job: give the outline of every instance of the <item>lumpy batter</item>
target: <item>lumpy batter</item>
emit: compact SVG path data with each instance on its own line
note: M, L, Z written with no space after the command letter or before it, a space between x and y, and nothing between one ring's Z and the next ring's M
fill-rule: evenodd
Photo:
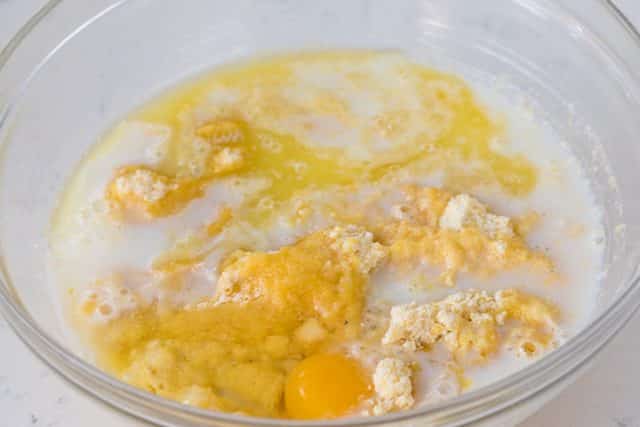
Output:
M87 358L120 379L155 394L207 409L259 416L310 419L383 414L440 401L501 378L558 346L587 320L595 297L602 248L595 243L600 232L598 213L577 163L531 115L480 85L472 86L455 76L428 69L392 52L333 52L290 55L234 65L178 87L136 111L108 132L71 178L51 225L51 259L69 322L86 347Z

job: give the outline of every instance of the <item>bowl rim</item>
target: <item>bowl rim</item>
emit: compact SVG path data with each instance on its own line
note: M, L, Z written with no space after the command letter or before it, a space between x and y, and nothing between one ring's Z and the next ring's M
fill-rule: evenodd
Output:
M466 419L453 419L454 425L479 420L514 406L550 388L581 368L613 338L640 308L640 264L634 264L630 277L625 280L626 286L603 312L582 327L580 331L552 352L516 372L488 385L442 402L382 416L345 418L333 420L303 421L245 416L201 409L164 398L130 385L106 373L73 353L43 330L33 319L23 305L9 278L4 258L0 252L0 311L20 340L43 362L66 381L80 388L94 398L132 416L154 423L163 423L160 419L153 419L135 410L135 406L143 404L157 411L191 416L196 422L219 422L270 427L302 425L307 426L352 426L377 425L406 420L440 412L447 416L460 417L467 410L481 411ZM31 32L61 4L64 0L48 0L14 35L0 52L0 72ZM69 39L86 27L112 10L125 4L131 0L114 0L110 6L77 27L55 46L35 67L17 91L17 96L49 58ZM640 48L640 32L612 0L594 0L605 7ZM108 398L84 383L82 379L92 381L128 403L128 407L117 403L118 399ZM0 106L0 132L11 112L12 104L10 97L8 102ZM539 386L530 389L526 388L532 381ZM524 4L530 0L515 0ZM482 408L483 404L489 404L490 408ZM59 366L59 360L68 366ZM550 372L550 378L542 380Z

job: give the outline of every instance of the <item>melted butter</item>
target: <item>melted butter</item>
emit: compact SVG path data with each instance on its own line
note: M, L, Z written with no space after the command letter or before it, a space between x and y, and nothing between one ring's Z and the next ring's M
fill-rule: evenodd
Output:
M494 122L475 100L469 87L455 77L430 70L408 63L397 66L397 72L407 76L412 86L404 96L416 91L417 108L384 108L372 118L367 118L348 107L348 101L300 82L294 71L318 63L326 65L338 60L338 65L345 63L361 71L351 78L354 90L377 92L379 102L390 102L394 95L393 88L382 87L382 78L374 79L368 75L367 60L375 60L376 54L354 53L350 63L346 55L338 54L297 55L275 58L222 70L164 95L135 114L134 119L166 125L172 129L168 154L156 169L171 178L181 180L184 197L173 197L178 206L168 206L155 212L156 216L169 215L184 207L188 200L202 196L204 187L212 180L230 173L236 176L254 176L268 178L271 185L260 195L263 200L275 203L286 200L302 190L376 180L395 170L416 164L425 169L444 171L449 187L467 187L473 182L498 186L509 195L526 195L536 184L536 170L522 155L507 156L491 149L491 142L502 134L502 125ZM198 154L189 149L200 128L230 120L242 130L243 137L238 146L243 156L242 165L227 173L215 173L209 164L202 176L192 177L187 166ZM382 150L370 150L376 154L365 159L353 158L345 147L322 147L313 143L314 133L320 125L312 119L319 114L325 119L336 120L346 127L355 126L364 129L353 143L366 150L381 139L388 141L388 147ZM287 94L297 83L312 101L296 101ZM233 93L234 102L216 102L206 100L215 93ZM118 143L108 137L105 144ZM296 124L288 124L291 118L295 118Z

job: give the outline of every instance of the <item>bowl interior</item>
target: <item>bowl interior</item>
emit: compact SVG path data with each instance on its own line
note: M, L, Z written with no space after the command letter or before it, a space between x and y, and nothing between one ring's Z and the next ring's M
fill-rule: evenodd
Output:
M170 0L117 2L98 1L101 7L113 6L58 45L30 76L20 91L13 90L8 114L0 130L4 147L0 176L0 243L7 281L36 323L64 345L70 346L53 300L56 296L46 269L47 235L51 214L66 180L100 134L124 114L178 80L214 66L253 55L305 49L357 48L398 49L435 68L463 70L468 77L501 83L507 92L512 84L525 93L531 104L553 127L579 160L604 211L607 269L603 272L600 310L604 310L627 285L639 260L636 242L640 233L640 200L633 192L640 175L638 171L640 123L637 117L640 84L628 72L628 62L599 37L609 24L614 38L622 33L615 20L593 24L593 13L603 13L602 2L586 1L579 11L570 10L571 2L493 0L480 2L462 0L402 1L354 1L294 2L240 0L233 2L193 0L187 5Z

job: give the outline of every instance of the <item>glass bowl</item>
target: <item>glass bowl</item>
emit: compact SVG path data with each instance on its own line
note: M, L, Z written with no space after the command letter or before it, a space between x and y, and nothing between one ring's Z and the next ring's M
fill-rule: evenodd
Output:
M640 201L635 188L640 179L640 119L640 55L640 36L612 3L602 0L420 0L350 1L216 0L54 0L37 13L0 54L0 140L2 144L0 175L0 248L1 260L0 309L19 336L38 356L69 381L118 409L164 426L287 426L294 422L243 417L200 410L154 396L120 382L83 360L62 327L46 267L47 231L51 212L61 189L74 167L106 128L124 114L171 83L215 65L255 54L306 49L355 48L400 49L435 67L445 69L456 62L497 81L504 79L522 89L578 158L604 211L606 256L598 309L586 327L560 348L514 375L446 402L388 416L304 423L317 426L340 425L514 425L535 411L581 373L633 313L640 303L638 271L640 232Z

